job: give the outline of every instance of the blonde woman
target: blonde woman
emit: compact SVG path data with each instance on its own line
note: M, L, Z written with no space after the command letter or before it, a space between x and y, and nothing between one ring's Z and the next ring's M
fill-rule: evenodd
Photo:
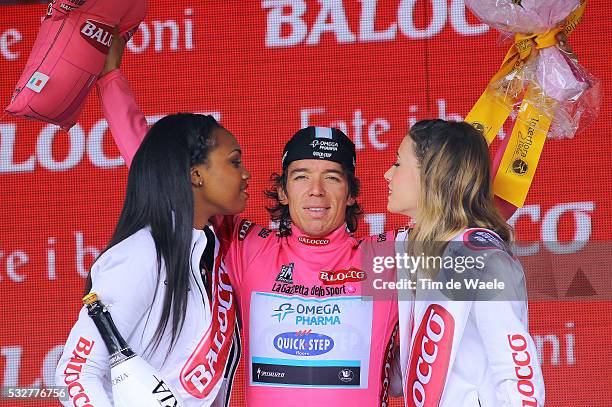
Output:
M398 270L414 282L413 290L407 290L413 301L399 302L401 359L404 393L407 406L449 406L458 407L541 406L544 402L544 385L535 346L528 332L528 317L523 270L509 248L511 229L495 207L492 191L488 147L482 134L467 123L438 120L425 120L415 124L399 146L396 163L384 174L389 184L388 211L410 216L414 224L412 228L401 236L406 254L422 262L413 270Z

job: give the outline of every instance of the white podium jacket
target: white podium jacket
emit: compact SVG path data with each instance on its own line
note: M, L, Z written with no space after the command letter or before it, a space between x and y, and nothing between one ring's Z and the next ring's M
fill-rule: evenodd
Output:
M479 271L477 266L469 273L440 273L436 279L446 284L442 291L423 289L413 274L411 278L417 282L416 290L403 290L399 293L400 357L405 402L406 406L475 407L499 407L510 406L533 407L544 405L545 389L536 347L528 331L528 315L523 268L493 231L483 229L468 229L459 234L446 248L444 255L454 257L468 253L473 256L482 256L481 260L486 266ZM497 288L467 291L448 289L455 286L446 286L451 279L462 283L475 278ZM397 240L397 250L403 250L406 231ZM411 277L407 270L398 269L398 280ZM499 281L504 283L505 289L499 290Z
M178 394L182 406L228 406L232 380L239 358L240 347L238 331L235 327L235 303L229 279L219 256L219 244L215 250L215 267L212 287L212 305L208 297L201 276L199 263L207 241L204 231L193 230L186 318L175 345L167 356L170 339L171 318L157 350L151 352L147 347L151 342L160 319L164 295L165 273L163 261L159 276L154 240L146 227L132 235L102 254L92 267L91 275L93 283L92 290L107 307L119 332L133 351L153 366ZM87 406L104 407L113 406L110 375L109 353L96 326L83 307L69 335L56 371L56 385L68 387L69 399L61 401L66 406Z

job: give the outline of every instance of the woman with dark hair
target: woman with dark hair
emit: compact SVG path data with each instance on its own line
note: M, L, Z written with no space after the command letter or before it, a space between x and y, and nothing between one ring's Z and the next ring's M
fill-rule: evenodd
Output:
M412 281L414 285L400 296L407 295L409 301L400 301L400 335L404 393L409 405L454 406L542 406L544 401L544 386L535 346L528 332L528 319L524 275L520 264L510 251L511 229L494 205L488 147L482 134L468 123L439 120L425 120L415 124L401 143L397 155L397 160L384 176L389 184L388 211L411 217L414 226L397 238L402 243L398 249L419 262L413 270L398 269L398 279Z
M211 116L184 113L164 117L150 129L131 163L123 209L109 244L93 265L86 283L85 292L95 292L109 310L120 333L134 351L150 363L178 393L184 406L225 405L240 352L233 294L216 239L208 224L210 217L221 214L238 214L244 209L248 196L246 191L249 174L242 165L240 148L235 138ZM109 374L109 355L101 336L84 306L70 334L57 368L56 385L67 385L70 396L65 405L113 406Z

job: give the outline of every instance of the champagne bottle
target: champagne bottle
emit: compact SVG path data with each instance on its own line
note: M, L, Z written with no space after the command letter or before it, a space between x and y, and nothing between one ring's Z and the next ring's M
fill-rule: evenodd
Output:
M118 331L107 309L98 298L96 293L90 293L83 298L83 303L88 307L88 315L92 318L100 333L109 351L109 355L113 398L115 407L180 407L182 404L177 394L153 367L143 359L132 351Z

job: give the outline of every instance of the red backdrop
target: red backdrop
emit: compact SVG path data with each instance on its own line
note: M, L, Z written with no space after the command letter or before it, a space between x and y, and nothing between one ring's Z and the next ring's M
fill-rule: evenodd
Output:
M292 133L308 124L342 127L356 143L366 221L360 224L360 234L372 233L400 225L401 219L386 214L386 186L382 177L410 123L420 119L436 117L459 119L465 116L500 63L509 44L500 44L500 34L483 26L465 11L462 1L336 0L303 1L277 0L235 2L213 1L159 0L151 3L149 15L125 53L122 70L132 85L141 108L150 118L179 111L217 112L223 124L235 134L246 152L245 162L252 175L250 191L260 191L267 187L269 173L279 170L281 148ZM107 130L95 95L91 95L79 123L67 134L50 125L5 117L0 122L0 232L0 385L5 386L52 385L55 364L78 311L86 270L109 238L121 208L127 172ZM572 140L548 140L527 204L513 219L519 240L532 242L519 250L531 281L530 327L539 349L545 375L548 406L612 406L612 305L605 261L611 257L607 242L611 236L610 98L604 96L600 117L592 126ZM0 95L7 104L34 40L45 5L0 6ZM605 2L592 2L570 41L584 66L601 79L604 95L612 93L610 67L612 28L612 8ZM253 193L245 215L267 225L263 194ZM236 386L234 403L241 404L243 383ZM39 400L21 405L47 405Z

